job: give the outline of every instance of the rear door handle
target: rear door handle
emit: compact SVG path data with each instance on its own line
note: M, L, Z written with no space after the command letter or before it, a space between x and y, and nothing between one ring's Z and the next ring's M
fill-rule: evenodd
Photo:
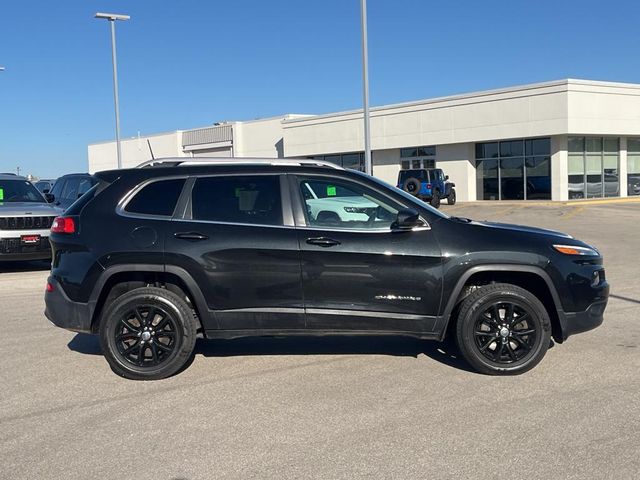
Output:
M179 232L174 234L174 238L181 239L194 241L201 240L205 240L209 238L207 235L197 232Z
M323 247L330 247L342 244L341 242L327 237L315 237L313 238L308 238L306 241L307 244L320 246Z

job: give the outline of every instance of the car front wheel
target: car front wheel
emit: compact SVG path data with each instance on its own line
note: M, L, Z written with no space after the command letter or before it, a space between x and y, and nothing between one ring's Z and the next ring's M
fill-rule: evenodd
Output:
M500 283L496 283L481 287L473 292L463 301L459 311L456 333L458 347L469 364L481 373L496 375L510 375L523 373L533 368L542 360L550 344L551 326L549 315L543 304L531 293L515 285Z
M197 322L191 309L179 295L162 288L146 287L132 290L115 299L105 312L100 323L100 342L105 357L114 372L126 378L140 380L154 380L168 377L178 372L187 364L194 350L197 331Z

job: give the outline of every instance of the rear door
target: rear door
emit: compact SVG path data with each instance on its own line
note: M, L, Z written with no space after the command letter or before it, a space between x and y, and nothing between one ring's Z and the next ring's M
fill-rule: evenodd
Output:
M167 266L181 267L192 275L204 295L209 311L209 321L205 329L239 330L300 329L305 327L301 285L300 254L284 176L271 173L199 176L189 180L187 200L182 211L174 219L165 243L165 255Z
M391 227L399 210L407 207L382 191L355 180L317 174L292 177L291 190L294 195L294 209L302 260L302 272L307 328L331 330L358 330L433 333L441 296L442 266L440 248L428 224L413 231L394 232Z

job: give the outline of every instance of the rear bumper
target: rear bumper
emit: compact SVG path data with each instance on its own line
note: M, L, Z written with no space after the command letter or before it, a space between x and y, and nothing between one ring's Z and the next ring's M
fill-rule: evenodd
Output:
M76 332L91 333L91 321L93 309L89 303L75 302L69 299L57 281L49 276L48 281L53 287L53 291L45 293L45 316L55 325L62 328Z

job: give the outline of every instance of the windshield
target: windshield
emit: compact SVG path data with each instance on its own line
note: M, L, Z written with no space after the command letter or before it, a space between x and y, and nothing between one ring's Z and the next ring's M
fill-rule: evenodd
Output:
M46 201L38 190L28 181L16 179L17 180L0 180L0 202L9 203L25 202L40 203L46 203Z
M410 205L414 205L420 208L429 210L432 214L442 218L450 218L450 216L444 213L439 210L434 208L430 205L420 200L412 195L381 180L375 177L366 174L361 172L354 172L360 175L365 176L369 179L373 181L383 187L387 189L391 189L397 194L401 195L406 201L410 202Z

